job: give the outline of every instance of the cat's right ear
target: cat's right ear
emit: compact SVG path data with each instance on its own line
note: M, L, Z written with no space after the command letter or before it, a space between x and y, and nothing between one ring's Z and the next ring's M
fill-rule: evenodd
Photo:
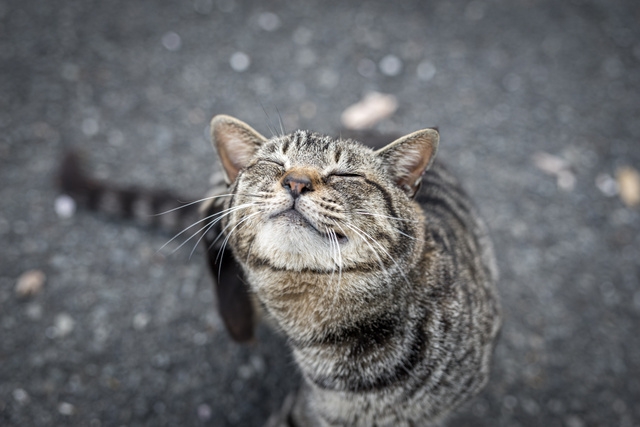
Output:
M217 152L223 167L228 184L232 183L236 178L240 170L246 166L259 148L267 139L244 122L226 115L216 115L211 122L211 138L213 146Z
M432 165L439 143L439 134L437 130L429 128L417 131L396 140L390 144L376 151L376 155L381 159L388 172L398 185L409 197L413 198L419 189L422 177L425 171Z

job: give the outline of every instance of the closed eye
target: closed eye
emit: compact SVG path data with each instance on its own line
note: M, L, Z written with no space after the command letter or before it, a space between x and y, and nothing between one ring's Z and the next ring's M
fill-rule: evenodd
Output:
M340 177L349 178L363 178L364 176L360 174L354 173L331 173L330 176Z
M282 168L284 168L284 164L280 162L274 160L268 159L261 159L259 160L265 162L269 163L274 164Z

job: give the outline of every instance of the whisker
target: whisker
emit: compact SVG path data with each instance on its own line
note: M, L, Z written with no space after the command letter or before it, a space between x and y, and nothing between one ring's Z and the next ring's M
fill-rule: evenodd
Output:
M417 237L411 236L403 232L396 227L394 227L398 233L406 237L416 241L419 242L426 242L425 240L416 238Z
M205 231L202 234L192 249L190 253L189 258L190 259L200 242L210 231L217 223L223 219L223 217L219 217L213 221L207 226ZM207 251L211 249L222 234L222 233L228 226L223 230L221 231L211 243L207 247ZM225 216L230 214L233 212L228 212Z
M246 197L263 197L262 195L256 194L257 195L252 194L232 193L223 194L206 197L195 201L190 202L172 209L162 212L148 215L151 216L158 216L163 215L185 208L198 203L223 197L228 197L236 195L240 195Z
M396 217L380 214L371 213L367 211L361 210L355 210L356 213L363 215L381 217L393 220L400 221L419 223L423 221L418 220L408 219ZM398 228L394 226L393 228L400 234L411 239L422 242L426 242L423 240L409 235L403 232Z
M199 229L189 237L183 242L175 249L171 252L172 255L178 251L180 249L188 242L196 236L206 229L206 231L202 234L203 236L214 226L218 219L217 219L207 224ZM200 237L200 238L196 244L197 245L202 237Z
M280 137L285 135L285 131L284 129L282 117L280 113L278 108L276 106L276 111L278 115L279 122L281 133Z
M224 194L220 195L212 196L204 198L191 202L185 204L169 210L162 212L149 215L151 216L158 216L167 214L187 207L192 205L217 198L224 197L232 196L234 194Z
M335 244L331 246L335 246L337 258L335 261L337 265L339 270L338 277L338 283L337 288L334 293L333 301L333 305L335 307L336 301L339 296L341 288L342 268L342 259L341 252L337 236L335 231L327 229L331 237L330 241ZM334 271L335 273L335 266ZM332 277L333 279L333 272Z
M229 223L225 228L221 230L213 241L209 244L208 249L211 249L215 244L221 237L225 236L225 232L228 228L232 226L233 224ZM245 218L242 218L244 219L240 221L243 222ZM254 215L255 214L251 214L250 217ZM217 256L216 258L216 263L217 261ZM258 206L257 203L256 206ZM259 213L261 212L256 212Z
M376 244L389 258L395 264L398 269L398 271L403 277L407 283L408 284L410 284L408 279L405 275L402 269L396 261L388 252L384 247L371 236L367 233L354 226L348 225L351 228L355 231L356 228L370 238L372 242Z
M267 126L272 135L272 137L276 137L277 136L277 132L271 127L271 119L264 106L261 101L260 103L261 107L267 119Z
M327 236L329 236L330 247L331 251L331 256L334 262L334 264L331 275L329 283L330 287L331 286L336 269L336 267L334 255L334 248L333 241L331 237L330 231L328 227L324 227Z
M217 263L219 258L218 281L221 273L222 262L222 258L224 255L224 251L229 240L232 234L238 227L251 218L263 212L258 211L244 218L240 221L238 223L229 233L226 237L216 257L216 261Z
M190 254L189 259L190 259L200 242L215 224L223 219L223 217L220 217L210 224L209 228L203 233L194 246ZM218 239L222 236L224 232L229 226L228 224L218 235L214 240L208 247L208 249L211 249ZM232 212L226 212L225 216L237 211L237 209ZM249 217L256 215L256 213L249 215ZM258 206L255 203L249 206ZM216 256L216 263L218 258ZM256 212L259 213L261 212Z
M188 231L190 229L198 224L215 217L221 215L223 215L234 210L237 210L237 208L243 208L255 205L255 202L250 204L245 204L223 210L214 214L208 216L199 220L191 225L185 228L160 247L156 252L157 253L161 251L165 247L181 235Z
M254 236L249 245L248 251L247 252L246 263L248 263L250 258L251 253L253 248L253 243L254 245L255 239L256 237Z
M377 257L381 267L384 272L387 272L387 270L382 259L378 253L371 245L368 241L360 232L360 230L355 228L349 224L345 225L361 237L365 244L367 244L375 256ZM371 238L371 236L368 237Z
M254 204L248 204L246 205L242 205L232 208L228 209L212 221L201 228L194 233L170 253L173 254L181 248L188 242L199 234L204 230L206 230L200 237L196 243L196 247L203 238L209 231L216 224L225 217L236 211L247 208ZM192 249L190 256L194 253Z
M398 221L414 222L418 223L422 221L411 219L409 219L396 217L380 214L371 213L367 211L361 210L355 210L355 212L359 214L371 216L382 217Z

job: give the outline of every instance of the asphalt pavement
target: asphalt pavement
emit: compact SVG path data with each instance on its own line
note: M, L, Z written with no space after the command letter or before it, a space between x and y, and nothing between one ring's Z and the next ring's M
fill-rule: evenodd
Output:
M186 198L204 195L216 162L207 137L209 118L218 113L234 115L268 136L271 128L307 128L337 135L342 111L372 91L395 95L399 109L374 127L384 133L404 133L437 125L441 133L440 156L461 178L489 223L496 246L505 319L489 386L451 419L449 426L640 426L640 207L636 204L640 143L640 2L619 0L334 1L148 0L0 1L0 426L260 426L299 380L283 338L262 326L255 344L237 345L228 338L219 319L201 251L190 242L172 254L180 241L158 251L172 235L82 211L73 212L60 196L53 181L63 152L72 147L82 149L95 176L123 185L170 189Z

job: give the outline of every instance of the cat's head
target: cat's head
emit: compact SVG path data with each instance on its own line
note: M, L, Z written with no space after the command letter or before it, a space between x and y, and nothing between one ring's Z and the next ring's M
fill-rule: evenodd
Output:
M268 266L279 271L310 272L345 275L354 271L379 271L384 273L402 268L419 234L421 215L416 203L412 199L419 187L422 175L431 165L438 146L438 132L431 128L409 134L376 151L352 140L341 140L303 130L266 138L244 123L234 118L222 115L214 117L211 123L211 136L233 194L229 200L223 226L239 262L245 265Z

